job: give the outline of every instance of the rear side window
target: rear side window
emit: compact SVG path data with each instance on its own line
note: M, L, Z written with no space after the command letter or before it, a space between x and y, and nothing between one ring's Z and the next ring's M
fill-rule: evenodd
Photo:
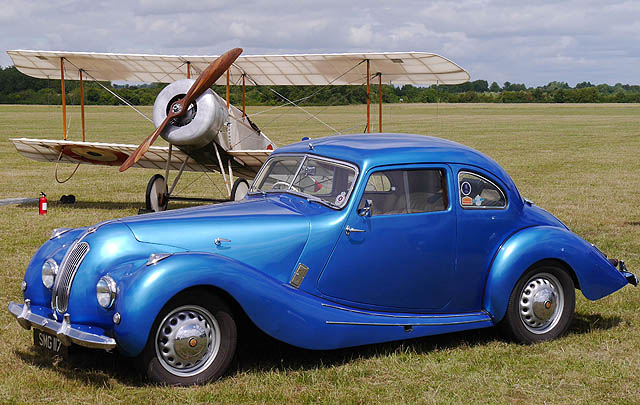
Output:
M371 216L380 215L400 214L442 211L448 209L448 200L446 186L446 179L444 170L438 169L419 169L417 170L394 170L375 172L369 178L359 208L363 207L366 200L371 200L372 204Z
M475 173L461 171L458 176L459 184L459 195L460 205L464 208L472 209L477 208L506 208L506 198L504 193L496 184L482 176Z

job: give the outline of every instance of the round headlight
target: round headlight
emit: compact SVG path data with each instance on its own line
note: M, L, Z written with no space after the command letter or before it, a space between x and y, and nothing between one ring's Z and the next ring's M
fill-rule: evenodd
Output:
M108 275L106 275L100 278L96 286L96 297L99 305L106 309L110 308L112 306L116 296L117 288L115 281Z
M53 287L58 270L58 266L54 259L50 258L45 261L42 267L42 272L41 270L43 284L46 288L50 289Z

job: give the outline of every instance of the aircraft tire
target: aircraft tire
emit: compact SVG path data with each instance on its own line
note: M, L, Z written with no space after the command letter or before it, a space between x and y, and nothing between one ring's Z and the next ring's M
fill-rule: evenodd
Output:
M244 199L248 192L249 188L249 184L247 180L243 178L239 178L234 181L232 189L230 200L233 201L238 201Z
M168 190L166 182L163 176L159 174L155 174L149 181L147 185L145 196L146 207L147 211L152 211L157 212L166 210L168 203Z

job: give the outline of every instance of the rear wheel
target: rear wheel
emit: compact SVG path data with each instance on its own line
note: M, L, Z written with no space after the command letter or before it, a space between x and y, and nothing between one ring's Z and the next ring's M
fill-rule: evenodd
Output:
M542 265L527 271L520 279L512 291L505 316L501 323L502 329L511 337L518 342L530 344L553 339L562 335L567 331L573 317L575 306L575 288L572 278L563 268L553 265Z
M213 295L199 291L182 295L168 303L155 321L140 361L149 378L158 383L170 385L185 385L204 384L219 378L227 369L235 354L237 335L236 325L230 310L224 302Z

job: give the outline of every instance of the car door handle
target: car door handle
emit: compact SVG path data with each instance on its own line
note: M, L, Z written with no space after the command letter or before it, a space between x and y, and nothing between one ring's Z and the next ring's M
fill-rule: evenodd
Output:
M217 246L222 246L220 245L224 242L231 242L231 240L224 238L219 237L214 240L214 244Z
M348 237L352 232L360 233L362 232L366 232L366 231L361 229L353 228L348 225L345 229L345 233Z

